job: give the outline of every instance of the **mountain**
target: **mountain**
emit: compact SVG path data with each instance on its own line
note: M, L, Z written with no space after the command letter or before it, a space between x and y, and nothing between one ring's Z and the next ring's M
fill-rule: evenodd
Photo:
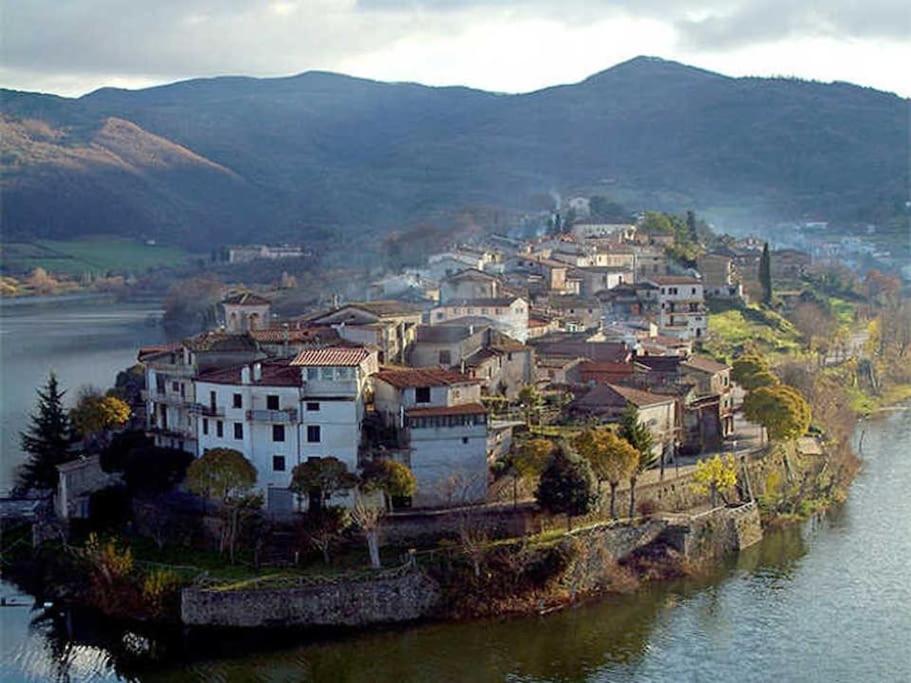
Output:
M135 91L106 88L76 99L2 90L2 220L7 236L61 236L108 232L149 236L196 246L212 246L229 241L306 240L309 235L396 227L477 205L523 208L536 193L597 188L637 206L677 209L739 205L772 216L810 215L833 220L870 220L881 207L903 202L908 182L909 101L892 94L842 83L826 84L786 79L732 78L661 59L640 57L594 75L582 82L510 96L465 88L379 82L322 72L270 79L227 77L193 80Z

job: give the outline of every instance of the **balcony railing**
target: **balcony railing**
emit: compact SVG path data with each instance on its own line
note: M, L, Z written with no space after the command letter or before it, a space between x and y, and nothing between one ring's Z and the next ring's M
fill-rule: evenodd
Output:
M208 405L199 403L193 403L189 405L189 413L209 417L223 417L225 413L225 407Z
M248 410L246 413L247 420L258 422L283 423L289 423L296 422L298 418L298 410L293 409L273 410Z
M194 404L192 399L178 394L168 393L162 393L155 391L143 390L140 395L143 399L174 406L191 408Z

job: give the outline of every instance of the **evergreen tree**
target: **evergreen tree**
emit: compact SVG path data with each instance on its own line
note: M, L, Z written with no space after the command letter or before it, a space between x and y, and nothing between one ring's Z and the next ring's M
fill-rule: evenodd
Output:
M571 517L586 514L593 509L598 498L596 489L595 478L591 468L587 461L566 452L562 447L557 447L540 477L536 498L540 506L551 514L567 514L567 524L571 527Z
M693 244L699 244L699 238L697 228L695 212L689 209L686 214L687 235L689 240Z
M629 403L621 416L619 435L629 443L639 454L637 466L633 468L629 477L630 487L629 517L633 517L635 513L635 492L638 475L654 463L656 459L653 452L654 442L653 436L646 425L640 421L638 411L634 404ZM663 479L663 450L661 459Z
M762 289L763 304L770 305L772 301L772 288L770 262L770 255L767 241L764 245L759 265L759 279Z
M21 447L28 454L28 458L19 468L17 475L16 492L23 493L33 489L55 488L58 480L57 466L73 459L70 449L73 440L71 427L67 412L62 404L65 391L61 391L55 374L51 372L44 388L36 391L39 398L36 411L31 415L28 430L20 434Z

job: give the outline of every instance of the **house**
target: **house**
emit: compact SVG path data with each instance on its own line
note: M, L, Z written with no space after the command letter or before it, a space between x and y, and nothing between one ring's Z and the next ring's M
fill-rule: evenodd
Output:
M280 358L295 357L302 349L342 345L342 340L336 329L330 326L320 325L291 326L288 322L271 328L250 331L249 335L258 345L261 350L270 358Z
M658 296L659 308L659 329L661 334L684 339L700 339L704 336L707 325L707 318L704 302L704 289L701 281L693 276L661 276L650 278L651 282L659 288Z
M270 326L271 312L271 301L251 292L241 292L228 297L221 303L224 312L225 326L228 333L233 334L243 334L253 330L266 328Z
M279 245L275 246L265 245L244 245L227 247L226 252L223 256L228 262L233 264L250 262L259 259L276 260L290 258L301 258L309 254L302 246Z
M731 378L731 366L725 363L721 363L704 356L691 355L679 365L682 377L690 379L695 383L696 394L700 397L717 397L717 428L700 421L700 440L704 447L717 447L724 438L734 433L734 403L733 384Z
M657 276L667 274L668 270L667 259L666 253L663 249L639 246L635 248L635 272L634 270L635 281L638 282Z
M230 448L241 452L258 469L257 487L265 494L267 508L273 511L291 511L294 498L288 490L293 467L309 458L332 456L342 461L353 472L357 470L362 425L365 413L364 398L369 378L378 368L376 351L348 346L303 350L296 358L260 362L200 372L195 379L198 453L214 448ZM339 500L336 504L349 504L351 500Z
M528 305L523 298L512 296L506 297L473 299L452 300L433 308L430 314L430 325L438 325L468 317L480 318L490 322L495 328L514 339L524 343L527 339L528 327Z
M146 431L157 446L182 449L194 454L198 453L196 414L193 409L197 402L194 377L198 372L252 362L264 358L265 354L250 334L235 334L222 331L209 331L170 346L140 349L137 360L144 367L146 387L142 394L147 420Z
M770 270L772 279L776 281L784 281L791 282L798 281L811 264L811 257L809 253L794 249L776 249L770 253Z
M465 269L443 279L440 284L440 303L444 304L453 300L492 299L501 296L501 284L498 278L494 276L476 269Z
M445 324L435 325L421 325L416 328L415 340L409 350L407 357L408 365L415 367L427 367L438 366L446 368L458 367L463 361L485 346L488 340L491 323L485 320L486 324L476 325Z
M636 236L636 225L622 223L618 224L608 223L586 222L577 222L573 224L571 231L574 237L579 240L598 239L611 239L617 242L631 241Z
M697 258L697 268L702 277L705 295L707 297L723 299L737 299L743 297L743 289L738 277L734 262L734 256L730 249L724 248L701 255Z
M605 266L594 266L574 269L573 273L579 276L581 280L580 291L583 296L591 296L603 290L609 290L621 284L634 281L634 271L625 267Z
M535 289L531 286L537 282L540 293L560 293L565 294L578 293L576 287L567 281L567 274L570 266L560 261L540 256L519 254L508 258L504 263L504 272L509 273L517 273L528 279L530 290Z
M99 456L84 457L56 466L58 474L58 483L54 502L55 512L61 520L78 519L86 519L91 515L90 502L91 494L120 482L122 478L117 474L107 473L101 468Z
M396 457L409 467L417 480L417 488L413 498L416 505L431 506L486 501L488 478L488 412L480 402L481 392L480 382L458 372L436 368L385 368L374 376L374 408L387 426L399 430L401 447Z
M547 315L559 321L562 327L568 331L580 332L600 327L602 315L601 304L597 299L588 299L572 296L552 296L547 299L545 306L545 311Z
M496 338L463 362L464 372L482 383L482 395L501 395L513 400L517 397L521 389L535 380L534 352L530 347L507 337L494 334Z
M626 362L601 362L586 360L579 364L580 381L587 384L611 384L624 381L632 375L634 371L634 364L632 361Z
M378 349L381 362L400 361L404 359L408 346L413 342L416 328L422 321L422 306L393 300L374 301L350 303L310 319L310 324L328 326L335 329L341 338L355 344L372 346Z
M608 422L619 422L627 406L631 404L637 408L640 421L647 426L654 440L654 449L653 454L657 457L667 449L672 449L676 443L678 430L675 400L673 396L663 395L640 389L614 384L598 384L570 405L570 412L580 417L595 418Z

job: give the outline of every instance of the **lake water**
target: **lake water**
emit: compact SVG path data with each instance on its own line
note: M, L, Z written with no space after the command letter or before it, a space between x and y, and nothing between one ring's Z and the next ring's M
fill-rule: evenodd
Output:
M195 637L177 633L139 634L83 614L21 607L0 607L0 681L62 680L219 681L478 681L540 682L544 681L651 682L755 681L886 682L911 680L911 436L911 411L893 411L866 425L863 470L853 486L848 503L824 519L767 535L762 543L734 557L707 577L653 585L633 595L614 597L544 617L429 625L332 639L293 635ZM84 351L75 344L63 348L79 358ZM125 347L115 352L130 360L133 351ZM9 584L0 584L4 596L16 593ZM53 361L60 363L63 349L55 347ZM134 332L143 339L141 320Z
M162 314L160 304L116 303L107 298L94 296L76 296L64 298L44 297L0 300L0 433L0 453L4 466L0 470L0 490L10 487L13 465L21 459L19 436L36 401L35 389L45 383L51 370L55 371L62 387L69 390L68 398L74 398L82 385L93 385L105 390L113 385L117 372L135 363L137 349L140 345L160 343L164 338L162 327L151 323Z

